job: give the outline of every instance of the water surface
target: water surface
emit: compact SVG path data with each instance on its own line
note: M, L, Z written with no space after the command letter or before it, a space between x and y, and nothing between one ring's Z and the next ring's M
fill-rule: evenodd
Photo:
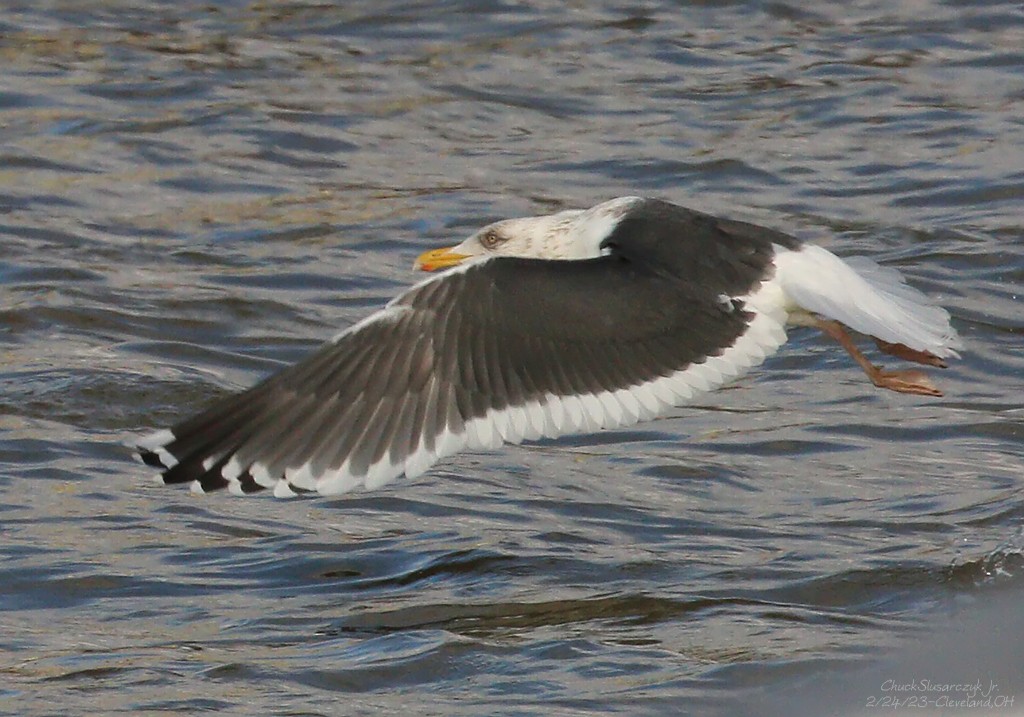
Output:
M1018 3L726 3L447 2L443 3L113 2L7 3L0 14L0 544L0 711L14 715L223 712L227 714L728 714L863 713L896 663L910 679L994 681L1023 701L1020 645L1006 642L1021 597L1024 505L1024 227L1024 15ZM415 281L409 265L422 249L455 242L492 219L589 205L621 194L647 194L767 225L896 267L949 308L966 343L963 359L937 377L947 395L937 400L878 392L837 348L803 331L753 375L667 418L634 428L456 457L416 480L335 499L284 501L196 495L156 485L120 445L137 433L162 426L298 357Z

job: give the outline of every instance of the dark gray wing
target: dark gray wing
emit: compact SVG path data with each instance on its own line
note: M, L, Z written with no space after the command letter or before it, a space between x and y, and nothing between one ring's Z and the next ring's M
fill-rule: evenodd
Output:
M793 250L800 248L800 241L789 235L761 226L718 217L656 199L645 199L635 205L612 230L603 242L603 246L612 247L617 254L636 262L643 262L653 271L666 273L688 284L696 291L710 295L722 293L735 296L747 294L772 273L776 245Z
M190 482L205 491L227 487L245 493L272 486L280 496L298 491L341 492L358 485L377 486L403 474L418 474L442 457L462 449L635 423L717 385L759 362L785 339L775 322L741 342L756 315L739 300L704 282L687 282L649 265L614 254L597 259L573 262L496 258L452 270L418 285L303 360L246 391L217 401L202 413L141 441L139 451L145 463L161 468L166 483Z

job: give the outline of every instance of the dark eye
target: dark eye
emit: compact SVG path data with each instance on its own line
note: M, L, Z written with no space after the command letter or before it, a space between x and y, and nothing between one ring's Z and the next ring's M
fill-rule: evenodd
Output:
M487 230L480 238L480 242L485 249L493 249L504 241L505 241L505 237L502 236L497 232L493 230Z

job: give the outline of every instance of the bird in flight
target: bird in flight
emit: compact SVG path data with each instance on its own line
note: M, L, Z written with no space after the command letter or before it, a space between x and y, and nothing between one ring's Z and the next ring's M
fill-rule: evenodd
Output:
M942 396L922 369L891 371L875 366L858 348L848 330L872 337L883 354L940 368L962 345L946 311L906 283L899 273L863 258L842 259L822 248L768 228L716 217L656 199L623 196L586 209L500 221L486 226L455 247L424 252L417 268L442 271L415 285L296 364L279 371L248 390L216 400L201 413L136 441L137 455L168 484L188 483L198 493L225 489L241 495L269 490L279 498L303 493L338 494L359 487L376 488L404 474L412 477L459 451L630 425L656 417L746 373L785 343L787 326L814 326L840 343L878 388L927 396Z

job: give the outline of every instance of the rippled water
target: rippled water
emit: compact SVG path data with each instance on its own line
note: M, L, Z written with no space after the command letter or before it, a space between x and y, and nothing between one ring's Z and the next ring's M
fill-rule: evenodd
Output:
M994 681L1022 707L1019 601L1024 597L1024 354L1024 10L1012 2L743 3L442 2L438 3L6 2L0 13L0 528L0 711L19 715L222 711L231 714L726 714L861 713L898 664L905 679ZM962 360L938 377L947 396L939 401L877 392L836 348L804 332L752 376L669 418L636 428L457 457L417 480L327 501L202 496L155 485L120 445L138 432L163 425L297 357L414 281L409 264L422 248L454 241L495 218L580 206L637 192L772 226L895 266L949 307L968 346Z

